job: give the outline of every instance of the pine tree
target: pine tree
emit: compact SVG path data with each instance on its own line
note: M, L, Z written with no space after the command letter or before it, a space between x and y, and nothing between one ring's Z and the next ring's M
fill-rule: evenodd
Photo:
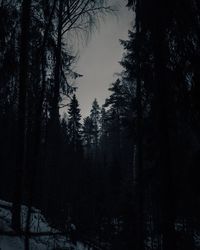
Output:
M93 126L93 139L94 139L93 143L94 147L95 155L94 157L97 157L98 144L99 140L99 128L100 112L100 107L97 101L97 99L95 99L92 104L92 108L90 112L90 116Z
M91 152L92 145L93 141L93 129L94 131L92 119L88 116L89 117L84 118L83 123L82 138L83 136L83 143L85 150L86 155L89 156L90 156Z
M80 133L81 127L81 122L80 124L81 117L79 105L78 101L75 94L74 94L69 105L68 115L69 115L68 121L69 135L69 141L75 153L80 147L81 143L81 131Z

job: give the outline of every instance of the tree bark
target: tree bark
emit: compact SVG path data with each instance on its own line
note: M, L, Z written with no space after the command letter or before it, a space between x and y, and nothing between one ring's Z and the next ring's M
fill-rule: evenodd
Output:
M12 219L12 227L17 231L21 231L21 213L22 193L23 169L24 171L25 163L26 139L26 102L28 79L28 69L29 55L28 57L29 51L29 45L30 33L29 35L31 8L31 0L24 0L22 3L21 26L21 34L20 57L20 63L19 82L19 86L18 109L18 114L17 147L16 170L16 180L13 200Z
M175 207L173 193L174 193L172 161L171 160L169 133L169 98L170 98L169 93L170 84L168 80L167 73L167 47L165 44L166 31L164 22L163 17L161 17L159 13L158 15L156 26L153 32L154 46L155 68L155 104L156 116L157 140L158 160L157 162L159 183L158 192L158 197L161 215L161 223L160 227L162 238L162 244L163 250L171 250L176 249L175 234ZM157 11L159 12L159 7Z
M57 119L59 116L59 106L60 90L61 72L61 65L62 67L61 61L62 43L62 30L63 8L63 4L62 0L59 1L59 5L58 30L57 40L56 53L55 58L56 56L55 73L54 94L52 108L52 115L55 116L53 119Z
M136 107L137 115L137 120L136 129L137 133L136 156L136 170L137 176L136 189L137 195L136 193L138 210L137 213L137 233L138 231L137 240L137 250L144 250L144 195L143 174L144 170L143 169L143 144L142 125L142 121L143 117L142 112L142 89L141 68L141 64L140 45L141 35L140 12L140 0L138 0L136 6L136 55L137 65L136 78L137 84L136 89L137 109Z

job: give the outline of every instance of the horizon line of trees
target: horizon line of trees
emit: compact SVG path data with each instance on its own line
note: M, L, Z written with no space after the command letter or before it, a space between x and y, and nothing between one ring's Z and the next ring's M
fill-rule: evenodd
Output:
M84 119L82 125L79 105L70 82L80 76L71 69L74 58L70 50L64 49L64 33L74 28L89 28L93 18L98 13L104 13L111 10L106 1L79 0L73 1L56 0L52 1L22 1L22 5L14 1L1 1L0 9L2 28L0 34L0 56L1 60L0 71L1 92L0 109L0 132L1 148L0 152L1 170L0 192L1 197L13 201L13 215L12 226L16 231L20 231L20 207L23 202L29 206L29 212L27 218L26 231L29 231L32 205L39 207L54 225L64 231L66 224L72 222L76 225L79 239L87 237L96 241L102 249L119 250L125 249L148 250L198 250L200 195L199 177L200 173L200 135L199 131L200 119L200 74L200 6L197 0L129 0L127 5L134 13L134 24L126 40L120 40L125 52L120 63L123 69L118 75L118 79L110 85L110 95L101 108L95 98L91 108L90 115ZM71 97L67 114L60 117L59 108L65 106L61 101L67 96ZM26 236L25 247L29 250L29 238Z
M72 66L75 60L69 38L76 34L81 36L88 35L103 16L113 11L106 0L76 0L72 1L66 0L45 0L39 1L33 0L13 1L1 0L0 5L0 22L1 26L0 39L0 93L1 97L0 104L0 134L1 146L0 155L1 175L0 188L1 198L12 201L12 228L20 234L22 230L21 219L21 204L27 204L28 210L25 229L26 233L25 246L26 250L30 249L29 235L31 220L31 209L33 205L43 209L50 218L58 223L63 212L66 219L66 210L71 208L66 205L66 194L70 192L66 184L66 167L67 161L65 144L59 111L65 104L65 98L71 96L75 90L72 84L80 75L72 70ZM74 198L69 193L69 200ZM75 124L71 123L71 131ZM77 134L72 134L72 138ZM69 166L69 174L71 170Z

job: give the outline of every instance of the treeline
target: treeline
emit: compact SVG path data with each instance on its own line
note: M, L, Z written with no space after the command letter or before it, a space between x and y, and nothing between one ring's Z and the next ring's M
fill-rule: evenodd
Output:
M95 19L112 10L105 1L80 0L74 1L35 1L27 0L20 4L16 1L5 1L1 1L0 14L1 29L0 34L0 78L1 86L0 115L1 161L0 186L1 198L13 200L13 216L12 225L15 230L20 231L20 205L25 202L29 207L33 205L40 208L55 226L63 229L72 222L76 225L79 239L86 237L100 243L103 248L117 250L128 249L145 250L179 250L198 249L200 195L199 191L200 137L199 129L200 119L199 111L200 103L199 73L200 43L200 6L197 0L130 0L127 5L134 13L134 25L130 31L128 41L121 41L124 51L121 63L123 69L116 81L110 85L110 95L101 108L95 98L91 108L90 115L81 121L80 108L71 83L80 75L72 70L72 65L75 58L71 50L65 42L65 36L69 36L74 29L82 30L90 27ZM29 231L30 209L25 230ZM66 112L61 116L60 108L65 108ZM66 108L66 96L70 101Z
M200 192L199 179L200 149L199 124L200 120L199 111L199 60L200 52L199 48L200 8L198 1L193 0L178 1L150 1L140 0L136 1L129 1L128 5L135 13L135 25L129 33L128 41L120 41L125 50L121 63L123 69L115 83L110 86L111 95L100 110L95 100L91 111L91 115L84 120L83 128L85 144L84 148L88 159L90 168L94 170L94 183L93 194L96 198L96 218L100 215L101 237L111 243L111 249L145 249L182 250L199 248L199 202Z
M73 104L71 108L69 124L70 136L68 136L65 120L60 117L60 110L65 107L67 100L71 98L75 89L72 85L80 75L72 70L73 64L76 59L73 53L73 46L74 42L70 43L75 37L83 38L89 34L101 18L112 10L107 1L79 0L72 1L54 0L35 1L35 0L14 1L1 0L0 5L0 22L1 26L0 37L0 137L1 144L0 153L0 193L1 199L13 201L12 216L12 227L18 232L22 231L20 218L21 210L21 204L26 204L29 208L26 225L26 231L29 231L31 216L31 206L38 206L57 226L64 227L71 212L71 203L75 204L78 210L77 197L79 191L75 176L77 162L82 160L78 158L78 152L82 155L79 145L76 146L77 134L73 132L78 124L73 123ZM76 151L76 162L72 159ZM29 247L28 237L25 248Z
M199 66L200 51L199 28L200 5L196 0L174 1L150 1L140 0L128 2L128 6L135 12L135 25L129 33L129 39L121 42L125 50L121 63L123 70L119 79L112 88L113 92L105 105L111 104L110 108L107 112L108 117L115 104L115 115L111 120L112 125L117 127L119 137L115 145L121 146L120 154L124 154L119 138L123 142L127 137L133 141L125 144L126 152L129 144L131 149L126 159L132 159L132 171L133 175L131 192L133 203L131 213L123 213L128 216L128 231L131 236L127 239L128 233L123 234L124 226L117 238L117 246L113 249L162 249L166 250L175 249L198 249L199 219L199 173L200 146L199 135ZM128 130L127 124L130 124L132 137L123 136L123 132ZM128 164L123 160L121 178ZM118 153L118 165L123 157ZM131 174L125 180L125 184L131 178ZM131 246L122 247L124 242ZM126 123L122 125L125 117ZM129 115L124 113L129 110ZM116 134L113 140L117 140Z

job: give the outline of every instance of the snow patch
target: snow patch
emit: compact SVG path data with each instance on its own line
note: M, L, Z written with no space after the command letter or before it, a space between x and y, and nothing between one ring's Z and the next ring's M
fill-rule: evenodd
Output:
M88 249L80 242L77 242L77 245L75 245L68 240L70 239L66 236L55 235L51 236L45 236L35 237L30 240L30 250L50 250L54 249L65 250L84 250ZM30 228L31 232L49 232L53 233L60 232L56 229L51 227L48 223L44 216L42 215L41 211L33 207L32 210L31 221ZM6 201L0 200L0 230L6 232L12 232L11 225L11 213L12 203ZM24 237L6 236L0 235L0 250L24 250ZM28 213L28 208L23 205L22 208L21 218L23 230L24 228L25 230L27 211Z

